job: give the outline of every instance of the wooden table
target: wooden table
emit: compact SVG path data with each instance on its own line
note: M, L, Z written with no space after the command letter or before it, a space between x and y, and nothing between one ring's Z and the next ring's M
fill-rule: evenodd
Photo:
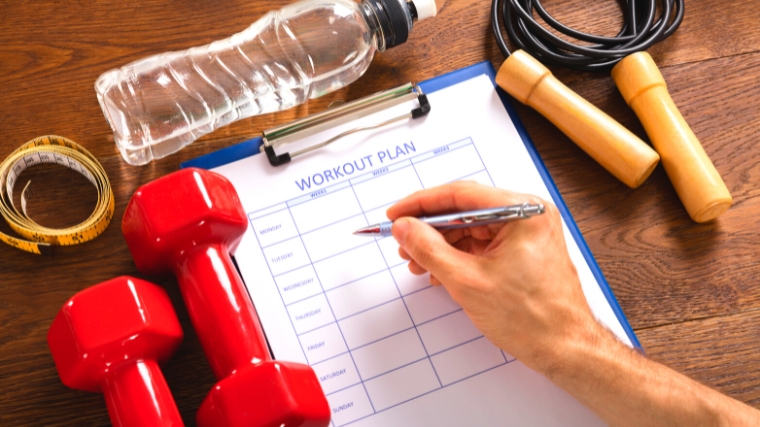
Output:
M129 166L120 159L92 88L99 74L147 55L204 44L239 31L285 1L67 1L5 2L0 5L0 155L2 159L24 142L40 135L57 134L76 140L96 155L107 171L116 193L116 218L100 238L77 247L59 248L53 257L34 256L0 244L0 426L109 425L102 396L67 389L60 382L46 343L47 328L65 300L80 290L119 275L135 275L162 284L170 293L186 334L186 340L164 371L186 424L194 426L194 414L208 390L215 383L172 277L145 277L136 271L120 230L120 221L129 198L138 186L178 169L181 162L257 135L258 131L325 108L333 99L354 99L408 81L419 81L487 59L498 67L503 60L491 35L488 0L447 0L436 18L419 23L406 44L377 55L367 74L348 88L285 112L246 119L209 135L175 155L142 167ZM734 206L714 223L696 224L689 219L661 166L641 187L633 191L614 179L540 115L520 104L516 108L629 320L650 357L753 406L760 407L760 100L760 10L754 0L689 0L681 29L650 51L669 84L671 94L719 170L734 198ZM94 188L77 174L60 167L36 167L23 175L32 179L31 215L44 225L74 225L88 216L96 200ZM553 69L559 79L646 140L644 130L607 75ZM581 0L544 0L550 12L572 26L614 35L620 19L617 2L610 0L591 7ZM10 232L5 222L0 230Z

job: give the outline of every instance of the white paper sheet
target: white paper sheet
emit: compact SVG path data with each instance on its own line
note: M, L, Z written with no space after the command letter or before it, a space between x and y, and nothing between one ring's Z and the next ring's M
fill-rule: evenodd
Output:
M483 75L428 95L433 109L427 118L359 134L281 167L271 167L261 154L214 169L233 181L252 224L235 256L265 330L275 358L311 364L318 376L332 409L332 426L375 426L599 426L604 424L574 399L487 341L442 287L430 287L427 276L413 276L398 255L393 238L376 239L352 235L353 230L385 220L385 210L396 201L417 190L464 179L552 199L488 77ZM624 342L631 344L566 226L569 253L577 268L585 294L594 314ZM411 103L362 119L369 124L410 110ZM314 141L325 136L312 135Z

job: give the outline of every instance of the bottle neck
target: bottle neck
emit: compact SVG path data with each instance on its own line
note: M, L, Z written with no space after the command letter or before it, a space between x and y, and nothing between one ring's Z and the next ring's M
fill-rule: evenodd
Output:
M377 50L381 52L385 50L386 48L385 38L381 24L375 9L365 0L360 5L360 9L370 29L374 35Z
M383 51L388 48L405 43L412 28L417 12L413 5L405 0L363 0L360 5L362 13L369 27L375 36L377 51Z

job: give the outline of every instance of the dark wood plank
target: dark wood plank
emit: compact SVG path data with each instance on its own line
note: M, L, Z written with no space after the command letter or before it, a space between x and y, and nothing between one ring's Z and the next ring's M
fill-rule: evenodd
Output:
M733 397L756 407L760 405L760 378L754 374L760 371L760 361L757 357L760 347L760 311L753 309L738 314L680 323L667 326L638 331L638 335L647 350L648 357L671 367L684 374Z
M126 273L158 282L168 290L186 333L186 341L164 371L187 425L194 425L194 413L214 381L192 328L173 278L144 277L136 271L120 231L120 220L130 196L138 186L177 169L180 162L259 134L260 130L323 109L334 99L354 99L396 84L426 79L486 59L498 67L502 60L489 29L489 1L446 0L437 18L419 23L407 44L377 55L366 75L347 88L285 112L246 119L214 132L177 154L140 168L127 165L119 157L92 88L100 73L148 55L207 43L243 29L262 15L288 1L175 2L152 0L135 3L107 0L0 2L0 159L27 140L50 133L71 137L92 151L103 164L113 184L117 209L113 223L100 238L75 248L59 248L54 257L37 257L0 245L0 425L25 426L110 425L101 396L67 389L58 380L46 343L47 328L63 302L78 290ZM733 194L736 205L715 223L696 225L686 215L661 166L641 188L632 191L619 183L535 112L518 104L518 111L623 308L651 357L760 408L757 340L760 264L759 236L760 138L759 66L760 60L760 11L751 0L736 0L730 6L716 0L688 1L685 21L675 35L650 50L669 84L673 98L711 156ZM64 226L87 216L92 208L93 190L86 181L57 167L28 170L35 196L30 207L32 216L44 224ZM560 79L646 140L645 132L607 75L552 68ZM619 21L617 2L543 1L558 19L580 28L604 34L614 33Z

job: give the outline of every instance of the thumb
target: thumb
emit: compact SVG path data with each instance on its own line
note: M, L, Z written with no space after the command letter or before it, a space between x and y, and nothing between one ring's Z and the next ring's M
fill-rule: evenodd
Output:
M394 221L392 229L393 236L399 244L416 263L429 272L443 283L452 280L457 282L464 266L472 255L460 251L448 244L440 233L430 226L414 218L404 217Z

